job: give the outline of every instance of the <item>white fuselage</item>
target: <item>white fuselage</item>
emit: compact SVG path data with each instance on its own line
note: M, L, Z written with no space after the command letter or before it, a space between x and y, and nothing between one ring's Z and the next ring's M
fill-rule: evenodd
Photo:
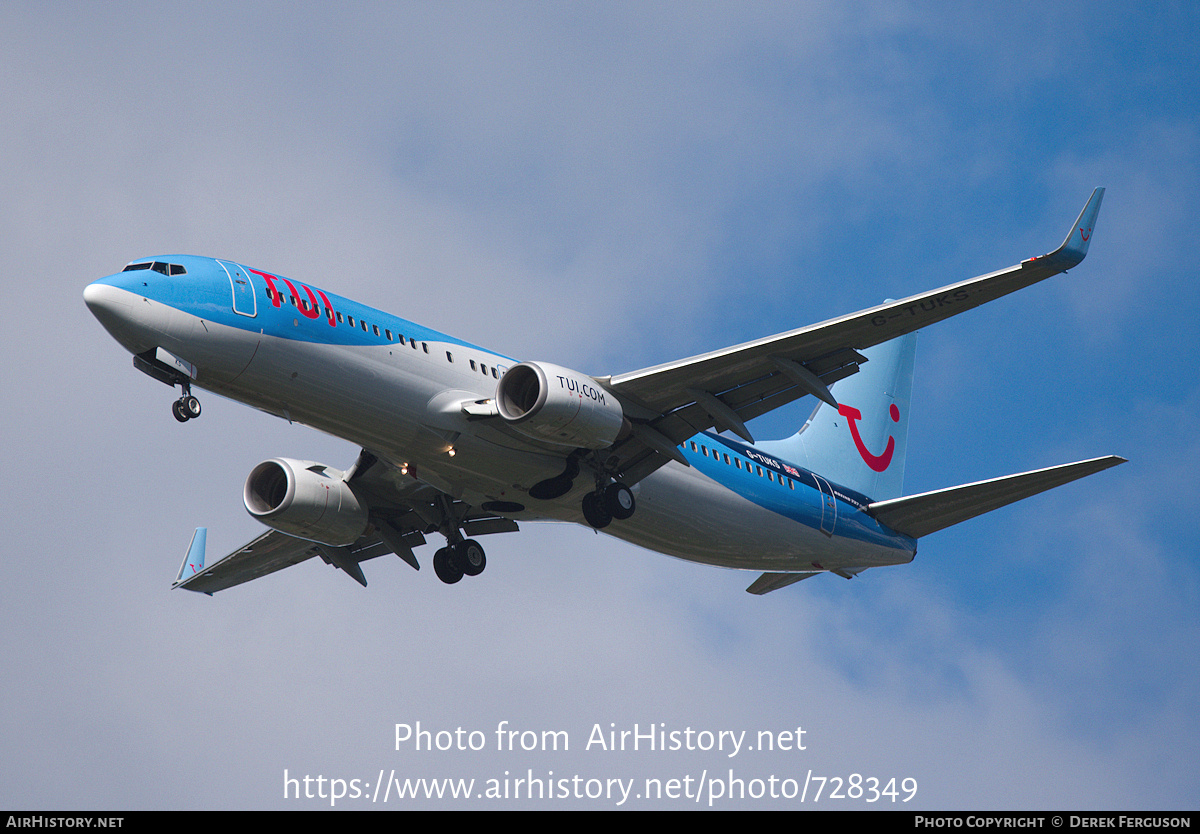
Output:
M532 441L497 418L470 418L461 404L494 397L498 379L515 361L332 295L342 333L353 330L354 340L328 338L338 328L305 312L304 299L275 305L259 292L221 305L230 285L220 286L235 264L189 257L187 277L162 280L145 272L121 273L88 286L85 296L89 306L113 336L135 355L160 348L194 366L196 386L345 439L368 450L412 476L471 505L502 501L524 505L525 510L506 514L517 520L551 519L584 523L579 500L596 486L590 476L579 476L570 492L552 500L534 500L527 492L532 485L561 473L567 450ZM913 541L880 528L859 506L837 500L837 521L820 522L821 493L805 485L765 479L729 462L740 447L705 432L680 447L692 466L669 462L633 486L638 508L632 518L612 523L604 532L653 550L705 564L763 571L861 568L912 561ZM706 452L722 442L722 458ZM220 266L223 272L203 269L205 262Z

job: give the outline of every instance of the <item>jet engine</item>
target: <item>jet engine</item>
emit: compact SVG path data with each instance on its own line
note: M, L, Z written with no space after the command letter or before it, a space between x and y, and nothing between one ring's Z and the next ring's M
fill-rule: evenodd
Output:
M597 449L609 447L617 438L624 422L623 412L614 395L588 376L560 366L539 362L522 362L508 369L498 383L495 401L500 415L517 431L535 439L564 446Z
M353 544L364 532L368 523L368 511L342 477L342 472L311 461L276 458L261 463L252 470L244 486L244 503L249 513L264 524L286 534L327 545L340 546Z

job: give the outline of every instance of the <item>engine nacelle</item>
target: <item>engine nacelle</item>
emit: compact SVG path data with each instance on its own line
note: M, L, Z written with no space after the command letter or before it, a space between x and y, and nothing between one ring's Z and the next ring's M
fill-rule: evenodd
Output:
M508 369L498 384L495 401L500 414L515 430L535 439L569 447L606 448L617 439L624 420L622 409L614 396L599 385L590 377L560 366L539 362L522 362Z
M275 458L259 464L250 473L244 487L244 503L250 514L264 524L286 534L328 545L342 546L352 544L365 532L368 522L368 512L342 477L342 473L318 463L284 458Z

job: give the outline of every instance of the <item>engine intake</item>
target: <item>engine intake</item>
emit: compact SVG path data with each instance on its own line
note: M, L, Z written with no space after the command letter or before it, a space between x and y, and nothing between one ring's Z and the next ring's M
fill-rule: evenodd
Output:
M368 511L342 477L342 473L315 462L276 458L259 464L250 473L244 487L244 503L249 513L264 524L288 535L328 545L341 546L353 544L365 531L368 523Z
M500 415L517 431L534 439L570 447L605 448L613 444L621 430L624 419L621 407L614 396L590 377L560 366L538 362L522 362L510 368L498 383L495 401Z

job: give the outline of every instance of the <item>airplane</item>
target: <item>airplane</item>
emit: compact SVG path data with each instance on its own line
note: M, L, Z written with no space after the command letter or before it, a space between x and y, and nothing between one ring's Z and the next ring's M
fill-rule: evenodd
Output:
M795 330L632 372L596 377L546 361L520 361L307 284L223 259L178 255L140 259L84 288L84 303L144 373L181 391L171 410L181 423L201 416L197 387L350 441L362 450L346 471L312 461L274 457L252 468L243 488L244 507L270 530L217 561L205 565L207 528L197 528L173 586L210 595L317 556L366 586L362 562L391 552L419 571L415 549L437 534L447 542L433 554L434 573L448 585L484 572L486 555L474 537L518 530L520 521L554 520L581 523L643 547L694 562L758 572L747 591L762 595L824 572L850 579L868 568L912 562L920 537L1126 461L1112 455L914 495L902 493L916 331L1074 267L1086 256L1105 189L1096 188L1058 249L998 271ZM795 436L756 442L746 422L807 395L817 400L813 414Z

